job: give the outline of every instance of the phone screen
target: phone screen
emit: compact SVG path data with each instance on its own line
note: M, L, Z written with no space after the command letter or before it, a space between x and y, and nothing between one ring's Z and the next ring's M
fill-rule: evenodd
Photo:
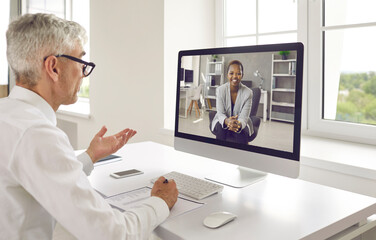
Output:
M127 170L119 172L111 173L110 175L113 177L117 178L121 178L135 175L142 174L143 172L139 170L135 169L129 169L131 170Z
M134 169L130 169L132 170L128 170L114 173L117 175L122 176L138 173L141 173L141 171Z

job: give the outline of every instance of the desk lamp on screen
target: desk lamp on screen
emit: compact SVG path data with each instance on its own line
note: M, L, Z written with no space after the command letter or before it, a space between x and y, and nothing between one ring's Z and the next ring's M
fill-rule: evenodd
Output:
M297 179L299 173L301 130L303 60L303 43L285 43L277 44L180 51L178 59L178 79L177 84L174 144L175 149L186 152L233 164L234 168L219 172L214 169L206 172L212 172L205 178L234 187L243 187L263 179L268 172ZM185 118L179 117L179 110L185 105L181 103L179 73L182 62L192 61L193 71L198 72L201 77L196 85L203 85L200 98L200 104L203 114L201 122L197 120L193 114ZM257 71L262 72L264 80L261 89L259 85L259 79L253 75ZM265 103L267 107L267 120L263 121L262 110ZM260 100L260 94L267 94L267 102ZM213 55L219 56L224 61L213 61ZM288 52L287 59L283 58L280 54ZM205 79L215 79L209 82Z

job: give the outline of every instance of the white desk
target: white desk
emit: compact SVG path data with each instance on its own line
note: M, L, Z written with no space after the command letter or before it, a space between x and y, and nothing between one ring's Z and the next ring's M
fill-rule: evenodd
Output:
M176 217L160 225L154 232L163 239L230 239L257 239L266 240L325 239L347 228L364 220L376 212L376 199L369 197L295 179L291 179L270 174L264 180L242 189L237 189L225 186L223 192L203 200L206 204L198 209ZM225 171L230 165L224 163L176 151L170 147L150 142L128 144L117 153L123 156L123 161L97 166L89 178L94 188L109 196L122 192L149 185L149 180L164 173L174 170L202 178L214 171ZM239 216L236 220L218 229L209 229L203 226L202 221L209 214L218 211L229 211ZM123 179L115 179L108 176L112 172L132 168L143 170L145 174Z

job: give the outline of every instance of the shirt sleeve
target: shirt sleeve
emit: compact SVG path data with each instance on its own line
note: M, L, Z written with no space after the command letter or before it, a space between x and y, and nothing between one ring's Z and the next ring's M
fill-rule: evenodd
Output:
M224 84L216 89L216 106L217 110L218 122L223 126L221 127L226 129L228 128L227 125L224 124L226 118L228 117L226 111L226 93L225 91L227 90Z
M86 151L77 156L78 161L80 161L81 162L83 166L83 170L86 175L89 176L94 168L93 162L92 161L90 157L87 153Z
M10 167L16 179L41 207L65 228L69 232L78 239L147 239L156 226L165 220L169 214L168 206L161 198L151 197L139 206L122 213L116 209L112 209L108 203L92 188L83 170L82 163L76 157L68 139L53 126L39 126L28 130L18 144L14 160Z
M244 95L244 98L241 100L243 100L240 113L238 117L238 119L241 123L241 130L242 130L247 126L249 117L250 115L252 104L252 99L253 93L250 89L250 91L242 90ZM242 131L238 131L239 134Z

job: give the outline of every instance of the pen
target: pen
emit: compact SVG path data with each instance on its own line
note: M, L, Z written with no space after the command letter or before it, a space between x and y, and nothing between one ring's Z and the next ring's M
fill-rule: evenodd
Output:
M168 179L165 179L163 183L168 183Z

